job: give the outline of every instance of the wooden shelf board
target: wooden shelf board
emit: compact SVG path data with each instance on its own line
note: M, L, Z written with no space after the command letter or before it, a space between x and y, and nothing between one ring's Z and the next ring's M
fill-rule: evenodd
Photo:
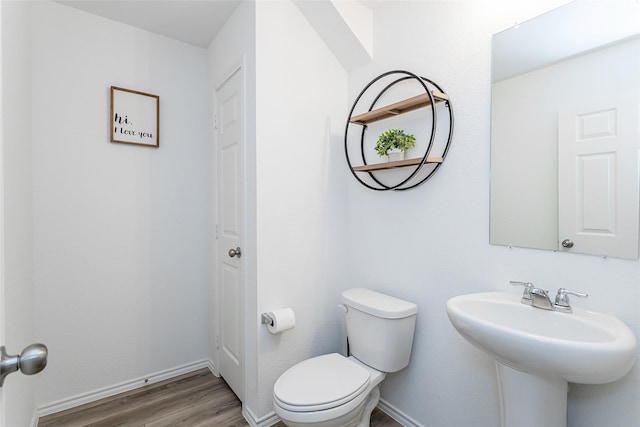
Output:
M398 102L361 114L354 116L352 116L350 122L358 124L366 124L392 117L430 105L431 101L427 93ZM441 102L449 99L447 94L434 90L432 93L435 102Z
M412 166L417 166L422 162L422 158L413 158L399 161L371 164L360 166L353 167L353 170L357 172L367 172L390 169ZM441 157L428 157L425 163L443 163L443 158Z

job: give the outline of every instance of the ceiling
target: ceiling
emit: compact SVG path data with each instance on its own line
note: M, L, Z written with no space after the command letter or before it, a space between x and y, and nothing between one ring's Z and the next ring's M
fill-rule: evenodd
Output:
M492 77L495 82L548 66L575 56L625 40L640 36L640 8L638 3L634 4L626 1L607 2L603 1L575 1L538 16L509 29L494 35L492 41Z
M55 2L120 22L134 26L141 29L200 47L207 48L215 36L242 0L54 0Z

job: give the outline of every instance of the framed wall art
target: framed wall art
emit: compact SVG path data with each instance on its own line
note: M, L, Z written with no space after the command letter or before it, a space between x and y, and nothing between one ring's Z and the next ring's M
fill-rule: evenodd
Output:
M111 86L111 105L110 112L111 142L140 145L159 148L159 96L119 87Z

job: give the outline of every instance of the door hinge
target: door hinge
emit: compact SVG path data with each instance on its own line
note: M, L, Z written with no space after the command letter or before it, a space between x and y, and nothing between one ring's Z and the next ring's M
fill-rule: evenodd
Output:
M216 335L216 349L220 349L219 340L219 335Z
M220 228L219 224L216 224L215 229L215 238L217 241L220 237L219 234L220 234L219 232Z
M216 131L218 128L218 115L216 114L214 114L213 121L213 126Z

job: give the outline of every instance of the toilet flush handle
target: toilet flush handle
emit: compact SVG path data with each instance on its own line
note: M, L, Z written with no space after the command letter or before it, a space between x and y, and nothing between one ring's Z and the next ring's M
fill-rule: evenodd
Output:
M344 304L339 304L338 307L341 308L346 314L348 311L348 310L347 306L343 305Z

